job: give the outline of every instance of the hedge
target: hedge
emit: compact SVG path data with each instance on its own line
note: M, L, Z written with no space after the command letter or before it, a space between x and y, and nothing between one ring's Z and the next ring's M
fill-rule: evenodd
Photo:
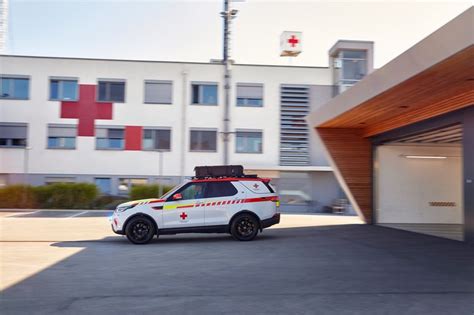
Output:
M159 185L153 184L155 185L145 185L133 186L131 189L130 196L131 200L135 200L153 198L158 198L159 192ZM164 194L173 188L173 186L162 185L162 193Z
M86 209L91 208L93 201L98 197L98 190L96 185L87 183L58 183L50 185L34 187L26 185L13 185L0 188L0 208L34 208L57 209Z

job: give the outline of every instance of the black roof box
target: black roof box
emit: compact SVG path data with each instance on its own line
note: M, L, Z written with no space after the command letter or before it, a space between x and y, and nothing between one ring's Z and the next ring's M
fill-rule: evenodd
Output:
M244 173L244 169L242 165L223 165L219 166L196 166L194 169L196 178L209 178L230 177L248 177ZM257 176L252 176L255 177Z

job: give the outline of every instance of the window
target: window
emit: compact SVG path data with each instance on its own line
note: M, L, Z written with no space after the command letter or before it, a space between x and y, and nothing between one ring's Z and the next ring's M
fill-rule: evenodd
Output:
M204 192L206 183L190 183L179 190L174 194L179 193L183 196L181 200L200 199L204 198ZM171 195L171 197L170 201L173 200Z
M229 196L233 196L239 192L237 190L231 182L209 182L207 183L206 194L206 198L222 197Z
M4 76L0 76L0 98L9 99L29 99L29 77L24 77L16 76L12 77Z
M125 81L109 81L103 80L105 81L99 81L99 86L98 101L115 102L125 102Z
M0 123L0 147L23 148L25 148L27 143L27 124L7 123Z
M167 129L143 129L143 150L170 150L171 130Z
M111 192L111 179L109 178L95 178L95 184L98 188L102 194L110 194Z
M256 84L238 83L237 86L237 106L254 107L263 107L263 84Z
M45 180L46 185L56 184L61 183L73 183L77 180L76 179L75 177L46 177Z
M217 143L217 131L201 130L191 130L190 145L190 151L216 151Z
M76 136L77 132L75 126L59 125L48 125L48 149L75 149L76 141Z
M145 178L119 178L119 183L118 188L119 194L128 194L132 187L148 184L148 180ZM152 197L154 196L150 196L150 198Z
M54 79L53 77L50 81L50 100L77 100L78 90L78 81L74 79Z
M96 149L124 149L124 129L114 128L96 128Z
M172 104L172 81L145 81L145 103L152 104Z
M367 52L360 50L342 50L339 54L341 69L341 77L340 79L342 84L353 84L362 79L367 73Z
M217 105L217 84L211 83L198 83L192 85L192 104L209 105Z
M258 131L236 131L236 153L262 153L262 132Z

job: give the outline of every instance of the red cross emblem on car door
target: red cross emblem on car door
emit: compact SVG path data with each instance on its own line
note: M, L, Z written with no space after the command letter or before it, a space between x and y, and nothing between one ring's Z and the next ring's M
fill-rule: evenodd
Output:
M188 216L185 212L183 212L178 216L183 220L181 221L186 221Z

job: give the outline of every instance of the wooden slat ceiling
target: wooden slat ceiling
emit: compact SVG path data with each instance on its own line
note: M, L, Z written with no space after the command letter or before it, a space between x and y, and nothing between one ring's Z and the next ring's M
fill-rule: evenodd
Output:
M391 141L391 143L395 143L426 144L460 144L462 141L462 126L459 124L451 126L442 128L405 137Z
M411 78L369 100L338 116L318 126L320 128L361 128L365 137L371 136L459 109L470 106L474 106L474 44L467 48Z

